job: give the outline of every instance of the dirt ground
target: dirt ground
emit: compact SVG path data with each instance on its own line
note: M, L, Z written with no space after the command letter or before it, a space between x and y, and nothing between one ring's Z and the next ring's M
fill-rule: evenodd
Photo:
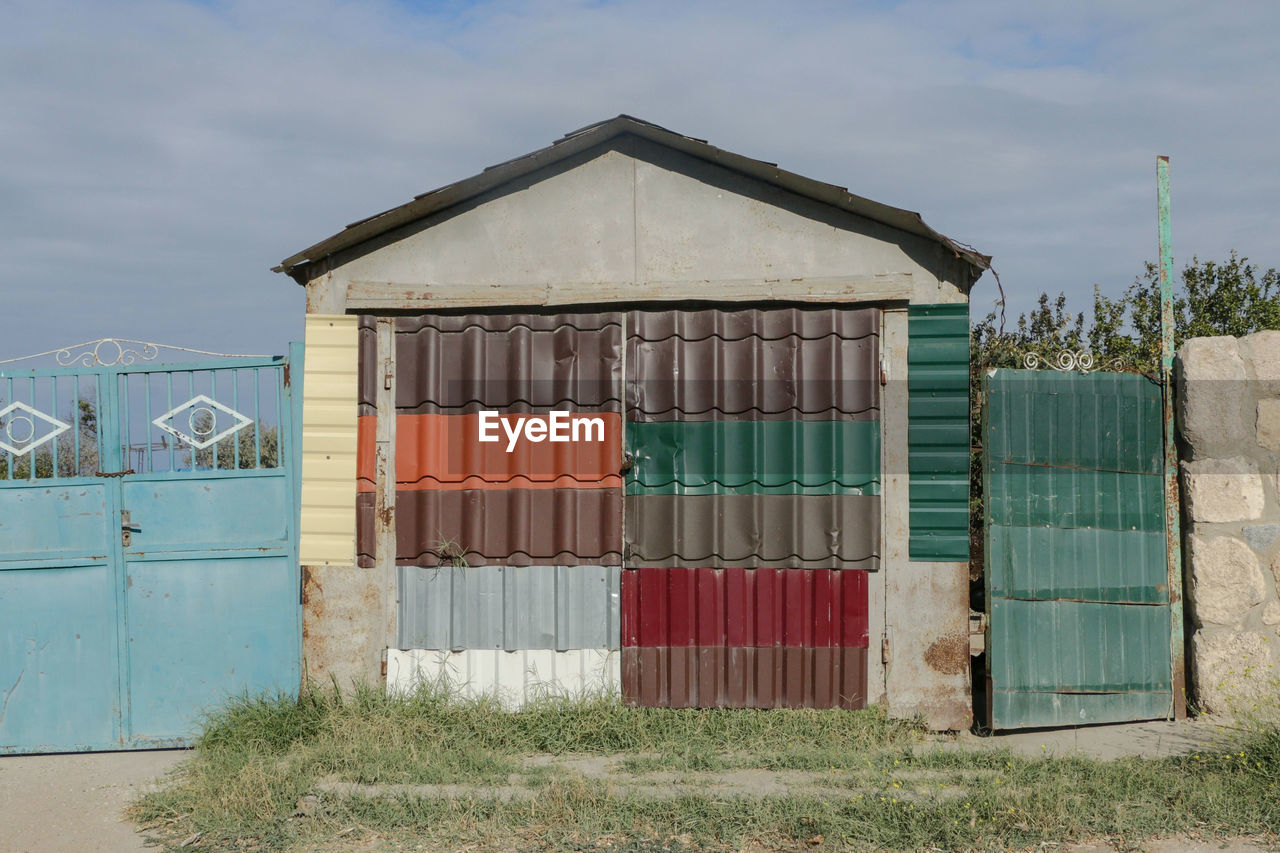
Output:
M128 853L150 849L132 825L123 820L120 813L130 800L187 756L184 750L95 753L0 757L0 850L10 853Z

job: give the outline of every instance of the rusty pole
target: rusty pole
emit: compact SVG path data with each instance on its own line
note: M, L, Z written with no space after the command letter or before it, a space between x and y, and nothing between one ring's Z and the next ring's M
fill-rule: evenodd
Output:
M1174 321L1173 308L1173 262L1171 236L1169 157L1161 154L1157 159L1157 182L1160 296L1161 310L1161 375L1163 387L1165 504L1167 559L1171 628L1172 718L1181 719L1186 717L1186 692L1182 581L1182 561L1180 527L1180 508L1173 400Z

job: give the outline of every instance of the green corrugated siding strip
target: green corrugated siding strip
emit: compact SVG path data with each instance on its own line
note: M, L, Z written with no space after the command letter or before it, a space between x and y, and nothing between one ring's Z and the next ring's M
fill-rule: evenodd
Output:
M908 317L909 416L908 437L910 488L910 555L913 560L969 560L969 316L967 304L910 306Z
M880 486L880 421L731 421L627 423L626 432L627 449L636 463L627 476L627 494L705 495L722 494L802 494L823 495L878 494Z

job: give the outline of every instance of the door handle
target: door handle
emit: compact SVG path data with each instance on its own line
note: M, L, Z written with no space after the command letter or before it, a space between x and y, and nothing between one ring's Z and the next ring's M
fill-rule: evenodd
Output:
M141 532L141 527L132 524L130 511L126 510L121 510L121 537L122 545L126 547L131 545L132 534L135 532Z

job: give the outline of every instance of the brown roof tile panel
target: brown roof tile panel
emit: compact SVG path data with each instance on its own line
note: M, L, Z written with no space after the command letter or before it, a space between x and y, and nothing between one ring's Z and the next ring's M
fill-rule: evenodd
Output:
M879 342L880 312L876 309L789 308L634 311L627 315L627 418L632 421L751 419L879 419Z
M426 315L401 318L397 321L397 410L402 414L472 413L484 409L524 412L559 408L580 411L621 411L622 313L607 313Z
M621 561L622 489L457 489L398 491L396 501L397 560L398 564L428 566L460 562L470 565L618 565ZM367 515L370 529L361 541L372 541L372 514Z
M370 315L361 315L358 320L357 328L358 354L358 413L362 416L376 415L377 395L377 359L376 318Z
M811 340L793 338L771 341L752 338L728 342L713 338L690 343L674 337L658 343L629 339L627 356L627 417L629 421L712 420L732 419L879 420L879 356L876 337L850 340L830 337Z
M371 491L366 492L358 492L356 496L356 559L358 567L369 568L375 565L376 542L375 537L375 494Z
M880 519L879 495L729 495L634 495L626 497L626 567L790 568L877 569L879 565Z
M727 341L754 338L777 340L793 337L812 340L833 336L848 340L878 336L880 327L880 311L875 308L832 308L787 307L777 308L727 310L715 308L688 310L635 310L628 313L627 324L628 336L648 341L661 341L675 336L687 342L714 338Z

